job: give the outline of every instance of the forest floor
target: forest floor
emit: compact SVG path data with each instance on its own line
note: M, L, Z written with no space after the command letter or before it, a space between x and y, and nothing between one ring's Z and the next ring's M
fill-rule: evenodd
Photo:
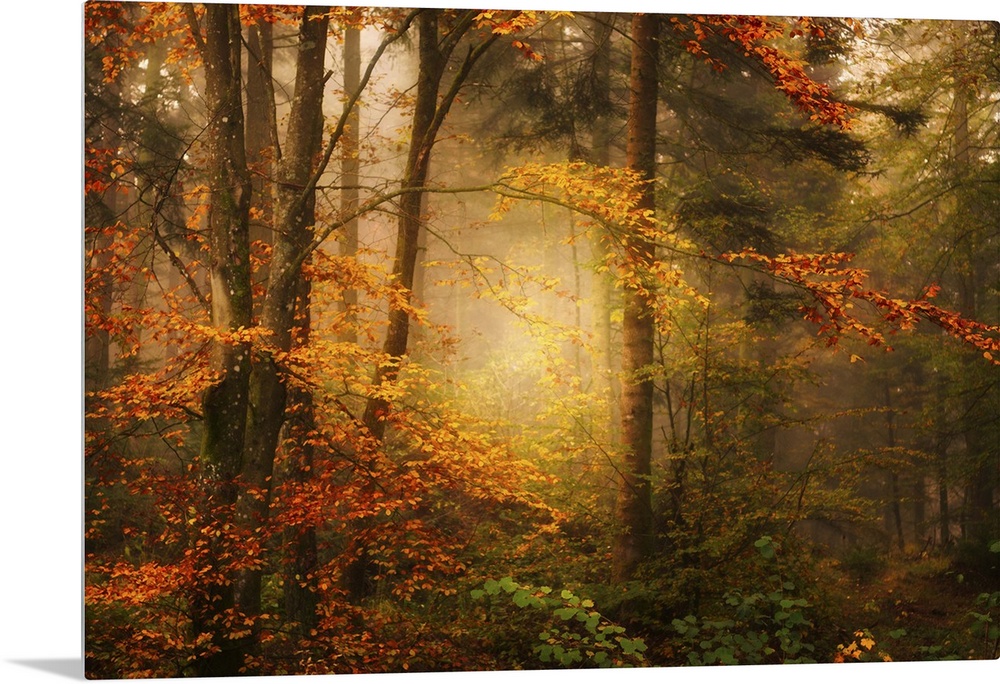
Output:
M844 575L836 590L842 597L841 626L854 625L853 630L866 629L877 644L873 651L884 653L896 661L995 658L994 646L973 635L972 628L975 621L971 611L986 610L976 605L977 597L985 591L995 591L998 587L988 588L989 582L981 577L969 579L944 557L924 556L919 558L895 558L860 579Z

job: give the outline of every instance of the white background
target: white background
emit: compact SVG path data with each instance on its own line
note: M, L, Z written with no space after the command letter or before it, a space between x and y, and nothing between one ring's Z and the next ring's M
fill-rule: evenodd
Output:
M82 365L82 232L81 228L82 142L82 3L66 0L35 2L4 3L2 53L2 120L0 144L0 303L0 460L0 527L0 683L53 682L82 679ZM653 670L458 674L454 675L358 675L350 681L407 684L434 682L480 683L537 682L700 682L710 681L825 682L899 680L1000 682L998 662L881 664ZM998 18L994 3L961 0L945 3L846 0L835 4L813 0L696 0L610 3L542 1L488 3L499 8L642 10L720 12L784 15L871 16L955 19ZM302 682L302 678L274 677L260 680ZM332 681L333 677L312 677L308 682Z

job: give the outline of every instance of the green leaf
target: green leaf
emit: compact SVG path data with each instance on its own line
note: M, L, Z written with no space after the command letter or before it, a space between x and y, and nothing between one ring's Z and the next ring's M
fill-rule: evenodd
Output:
M500 590L500 585L497 581L492 579L487 579L484 584L484 588L487 594L491 595L497 595Z
M470 592L473 599L477 600L481 599L485 596L486 592L481 589L475 589Z
M764 559L770 559L774 557L775 553L771 536L765 535L754 542L754 545Z
M720 647L715 650L714 654L721 664L726 665L735 665L739 663L735 658L733 653L729 648Z
M530 593L525 589L521 588L515 592L512 599L514 604L521 608L528 607L530 600Z
M574 617L579 611L579 609L575 607L564 607L556 610L552 612L558 617L564 620L568 620Z
M499 585L502 589L508 593L513 593L519 587L510 576L501 578Z
M558 655L558 658L561 664L568 666L583 659L578 649L571 649Z

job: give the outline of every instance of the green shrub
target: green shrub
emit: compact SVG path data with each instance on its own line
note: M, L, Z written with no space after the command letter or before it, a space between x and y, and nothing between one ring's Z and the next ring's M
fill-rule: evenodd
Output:
M732 591L723 595L727 614L716 619L700 618L690 615L682 619L674 619L672 624L687 652L687 663L694 665L725 664L805 663L814 662L815 645L808 641L812 623L807 615L812 606L809 601L796 595L796 588L794 583L772 573L768 578L772 590L747 593ZM762 536L754 544L760 558L769 563L775 559L776 549L770 536Z
M534 611L543 621L543 627L537 634L533 650L541 663L567 667L585 667L635 666L643 664L646 646L642 639L626 637L624 628L609 621L596 610L592 599L580 598L567 588L557 592L547 586L537 587L518 584L509 576L498 580L488 579L481 588L470 592L474 600L506 598L518 608Z
M971 610L969 614L973 621L971 630L973 635L981 640L983 653L986 658L995 659L1000 657L1000 591L981 592L976 599L976 610ZM1000 540L990 544L989 553L994 559L991 567L995 567L999 563L998 556L1000 552Z

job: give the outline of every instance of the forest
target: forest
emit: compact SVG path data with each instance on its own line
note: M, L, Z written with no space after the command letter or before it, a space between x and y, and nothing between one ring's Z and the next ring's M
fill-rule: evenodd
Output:
M1000 641L1000 24L994 21L426 8L88 2L83 7L84 642L86 676L93 679L998 659Z

